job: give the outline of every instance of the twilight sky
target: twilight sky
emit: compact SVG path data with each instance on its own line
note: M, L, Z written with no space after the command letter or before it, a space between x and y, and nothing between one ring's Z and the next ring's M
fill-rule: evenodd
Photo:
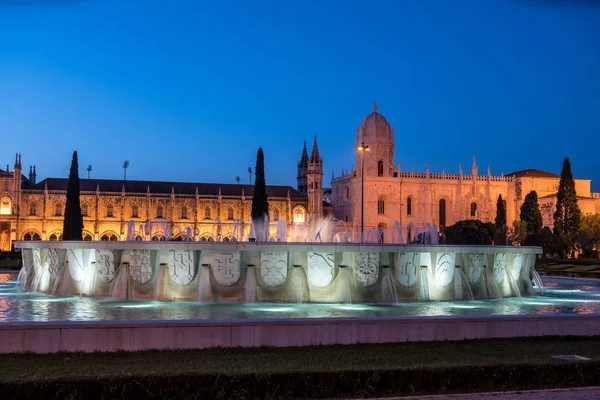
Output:
M592 189L600 192L600 2L580 0L479 0L303 1L87 0L0 0L0 165L13 164L15 152L21 152L25 170L35 162L39 177L67 177L72 150L79 151L81 177L85 177L87 164L93 164L92 177L121 179L123 160L131 161L127 179L135 179L235 183L236 175L248 183L247 167L254 168L257 146L264 147L267 184L296 185L296 166L304 141L317 134L325 171L324 185L328 185L332 174L352 166L355 131L376 99L380 111L396 129L396 160L403 170L423 171L427 163L432 172L457 173L459 163L468 172L475 154L482 175L489 165L494 175L532 167L560 174L563 157L570 157L575 177L592 179Z

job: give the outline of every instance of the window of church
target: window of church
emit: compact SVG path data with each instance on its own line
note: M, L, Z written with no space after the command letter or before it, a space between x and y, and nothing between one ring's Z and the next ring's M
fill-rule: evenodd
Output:
M440 199L439 204L439 226L440 230L447 225L446 224L446 203L445 199Z
M181 219L186 219L188 218L187 213L187 209L185 206L181 208Z
M139 209L137 205L133 205L132 208L132 213L131 217L134 218L139 218Z
M37 232L33 231L29 231L24 234L23 239L24 240L26 241L41 240L41 238L39 234Z
M348 186L347 185L344 189L344 198L347 202L350 198L350 190Z
M472 202L470 206L470 213L471 217L475 217L476 215L477 210L477 206L476 202Z
M10 215L11 213L11 199L7 197L4 197L0 202L0 214L3 215Z
M229 220L233 220L234 218L234 213L233 208L229 207L231 208L228 208L227 215L227 219Z
M377 203L377 213L380 214L380 215L385 214L385 203L383 199L379 199Z
M62 216L62 213L63 207L61 203L57 203L55 206L55 211L54 215L57 216Z
M274 221L278 221L279 219L279 210L275 209L273 212L273 219Z
M103 241L117 241L119 240L115 233L109 232L107 232L102 235L100 240Z
M113 217L114 207L112 205L108 205L107 208L106 217L111 218Z
M293 211L293 222L296 223L304 223L305 221L305 212L304 208L300 207L296 207Z
M383 175L383 171L384 167L383 162L384 161L380 160L378 162L378 177L382 177Z
M53 241L58 241L62 240L63 234L59 232L55 232L57 233L52 233L48 239L48 240Z
M204 219L210 220L211 218L211 211L210 207L206 207L204 211Z
M88 205L86 204L82 204L81 206L81 210L82 216L86 217L87 215L88 217Z
M37 214L37 207L35 202L30 203L29 214L31 216L36 216Z
M82 236L83 240L86 241L92 241L93 239L92 235L90 233L84 232Z
M157 211L156 218L163 218L163 207L159 205L157 208Z
M410 216L412 215L412 199L413 198L409 197L407 199L407 215Z

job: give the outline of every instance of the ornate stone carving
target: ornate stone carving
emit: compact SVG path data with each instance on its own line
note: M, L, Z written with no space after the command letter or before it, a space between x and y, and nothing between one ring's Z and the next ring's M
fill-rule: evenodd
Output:
M112 281L115 276L115 258L113 250L103 249L96 249L96 269L99 276L102 281L107 283Z
M524 263L524 259L523 254L514 254L513 259L513 264L511 270L511 275L514 280L517 280L519 277Z
M211 265L215 279L220 285L227 286L231 286L238 282L240 275L240 254L238 251L226 252L217 252L207 251L202 253L202 264L207 264Z
M33 249L23 249L21 250L22 254L23 266L22 266L29 275L31 271L32 270L34 261L33 260ZM39 255L39 251L38 249L38 253Z
M493 275L496 283L500 283L504 280L505 276L505 272L507 263L507 253L496 253L494 257Z
M169 253L169 272L171 280L180 285L187 285L192 281L195 275L195 271L194 252L187 250L171 250Z
M311 284L318 287L326 287L333 281L335 264L334 259L334 253L324 253L308 252L308 279Z
M405 287L411 287L416 283L418 275L418 271L420 266L420 253L400 253L398 257L398 280L401 285Z
M439 286L446 286L452 282L454 277L455 267L455 253L437 253L435 266L434 275L436 282Z
M361 286L369 286L373 284L378 280L380 260L380 253L376 252L361 252L356 255L354 272L356 280Z
M484 254L468 254L469 259L468 264L467 270L468 268L468 278L470 283L477 284L481 281L483 275L484 261Z
M130 275L133 280L137 283L142 284L146 284L151 280L152 276L152 268L150 264L150 251L146 250L133 250L125 253L122 258L122 262L129 262L130 268Z
M286 281L288 273L288 260L286 251L276 252L261 251L261 262L260 273L263 281L267 286L274 287L282 285Z
M58 250L56 249L48 249L47 251L47 255L48 271L50 275L52 278L56 277L60 268L59 261Z

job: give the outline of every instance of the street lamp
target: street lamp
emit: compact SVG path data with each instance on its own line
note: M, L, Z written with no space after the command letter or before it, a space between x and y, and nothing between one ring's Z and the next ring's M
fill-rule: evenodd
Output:
M364 232L364 152L370 150L368 145L365 145L363 141L360 146L356 149L361 152L361 243L363 242Z

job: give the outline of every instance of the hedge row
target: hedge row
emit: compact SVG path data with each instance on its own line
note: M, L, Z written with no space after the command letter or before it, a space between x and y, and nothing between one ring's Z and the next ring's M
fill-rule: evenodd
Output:
M0 385L0 399L40 398L49 399L99 399L144 398L161 399L180 398L201 399L294 398L378 397L388 396L535 389L591 386L600 383L600 361L537 364L422 368L376 371L359 371L328 373L285 373L229 375L219 374L192 374L164 376L123 376L104 378L45 380L21 382L10 382Z

